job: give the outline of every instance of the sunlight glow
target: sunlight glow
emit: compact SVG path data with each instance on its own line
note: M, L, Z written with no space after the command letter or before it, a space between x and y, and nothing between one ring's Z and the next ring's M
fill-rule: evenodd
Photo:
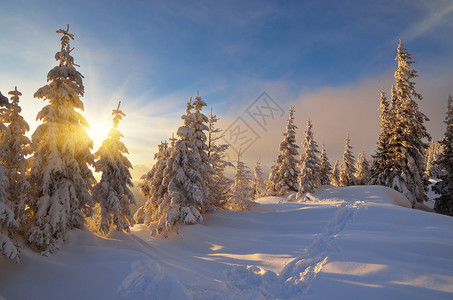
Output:
M102 141L106 139L108 135L108 133L112 126L109 123L109 125L98 122L99 123L92 123L90 124L89 135L92 140L93 140L94 144L94 150L96 150L102 145Z
M427 289L443 291L443 292L452 293L453 291L453 276L443 275L439 274L428 273L423 275L415 276L412 274L407 274L405 280L399 280L391 281L391 283L395 284L408 285L416 287L422 287Z
M224 248L224 246L218 245L208 242L207 243L211 245L210 250L214 251L218 251Z
M359 276L363 276L383 271L389 267L381 264L376 264L356 262L334 261L327 264L322 271L325 273L342 274Z

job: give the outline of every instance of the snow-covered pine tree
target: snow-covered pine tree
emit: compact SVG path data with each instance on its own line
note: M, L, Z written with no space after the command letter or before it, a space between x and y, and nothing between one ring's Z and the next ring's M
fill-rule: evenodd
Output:
M440 165L437 162L439 159L442 152L442 148L439 142L432 141L432 142L427 150L425 155L426 165L426 169L425 171L428 177L433 178L437 178L441 175L442 169Z
M340 176L339 178L340 170L340 165L339 160L337 160L334 165L333 170L331 176L331 184L335 186L340 186Z
M179 139L175 144L167 161L167 165L164 171L162 185L167 186L168 190L164 196L160 201L156 218L150 221L149 229L153 235L160 235L166 237L172 229L178 229L180 224L193 224L202 222L203 218L201 212L210 205L208 195L207 187L200 172L200 168L204 171L208 169L202 166L203 162L200 156L200 151L197 146L195 130L193 129L192 100L191 98L186 107L186 114L181 117L184 121L184 125L178 128L177 133Z
M190 114L191 126L195 134L194 142L199 154L200 159L200 163L198 167L198 172L200 173L202 180L202 187L205 200L202 205L201 210L202 213L213 211L218 203L210 195L210 187L214 185L215 182L214 177L216 173L212 166L212 161L208 154L209 148L207 144L207 137L205 133L209 131L209 127L206 125L209 123L209 119L202 112L203 107L207 106L199 94L197 89L197 94L192 104L193 108L193 112Z
M327 156L326 150L325 149L325 145L323 145L322 148L321 153L319 157L320 163L320 184L323 185L331 185L332 168Z
M295 107L291 106L289 110L289 116L286 131L283 135L284 138L279 147L280 152L270 171L269 178L266 182L268 195L283 195L291 191L298 192L298 185L297 183L299 174L298 159L299 154L297 149L300 147L296 143L295 135L297 127L294 123L294 119Z
M228 197L229 189L234 181L225 175L225 169L229 167L235 167L232 163L225 160L225 153L228 149L230 145L228 144L218 144L219 139L223 138L224 135L222 134L220 129L215 126L218 119L216 115L214 115L211 108L209 119L208 142L208 157L210 158L212 167L215 172L213 179L208 185L210 192L210 197L211 201L216 208L220 208L224 206Z
M25 157L31 153L30 148L30 140L25 134L29 129L29 125L20 114L21 108L19 105L19 98L22 94L16 88L8 93L11 97L11 103L6 104L0 116L0 120L3 124L7 124L2 135L1 146L1 163L4 169L5 175L9 183L6 192L6 201L9 207L13 210L15 218L20 227L25 221L25 205L28 204L28 193L31 187L26 177L27 165L27 161Z
M355 166L356 169L355 176L357 180L357 184L360 185L364 185L368 184L369 180L369 164L367 160L364 152L363 151L359 153L357 162Z
M101 208L101 222L99 230L104 234L108 234L110 227L114 226L117 231L130 231L130 226L134 224L133 218L130 209L130 205L135 204L135 200L134 196L129 188L133 186L129 169L133 168L130 162L124 155L129 153L124 143L120 140L123 136L118 129L118 125L120 121L125 115L120 108L121 100L116 110L112 111L113 119L113 126L108 134L108 138L104 140L100 148L95 154L95 168L96 172L102 172L101 180L94 187L92 195L95 202L99 203Z
M425 160L424 158L425 150L429 145L422 140L430 140L431 138L425 127L424 122L429 120L426 116L418 110L418 105L415 99L422 100L422 96L415 91L415 84L412 80L418 76L416 71L411 69L413 56L404 48L401 39L398 45L396 59L398 66L394 76L396 81L393 94L391 108L391 114L394 119L389 131L388 147L390 155L387 159L385 168L380 167L388 172L378 183L388 186L403 193L409 200L414 207L417 202L423 202L427 200L426 194L428 183L428 179L425 173Z
M27 230L27 239L34 247L47 253L58 249L58 243L64 240L65 234L68 230L76 227L81 228L85 223L84 214L89 217L92 213L93 202L90 191L95 180L89 166L93 165L94 158L91 152L93 144L86 130L90 125L78 110L84 110L84 105L80 98L84 95L83 76L76 70L69 43L74 36L68 32L69 25L66 30L61 29L56 32L63 35L61 39L61 50L56 53L55 57L59 64L48 73L47 78L48 84L42 87L34 94L34 98L40 98L51 102L38 113L37 119L44 122L36 128L32 136L32 149L30 182L32 186L32 197L30 201L31 219L30 226Z
M9 183L4 173L2 166L0 164L0 251L2 255L9 259L13 260L17 263L19 260L19 252L15 244L11 239L13 234L18 226L17 222L16 222L13 210L8 206L7 200L8 196L6 191L8 187ZM8 99L0 93L0 106L8 106L9 104ZM0 124L0 137L5 137L6 128L2 121Z
M252 207L253 203L253 190L251 186L252 180L252 175L251 170L247 167L245 163L240 160L240 150L238 156L236 167L236 171L233 184L231 188L231 194L228 201L227 206L229 210L239 211L248 210Z
M0 167L0 251L3 256L16 262L17 264L19 261L19 252L15 244L11 239L12 233L18 226L17 222L15 220L13 211L7 206L5 202L5 198L7 197L6 188L8 188L8 181L4 173L1 164ZM0 98L2 96L0 93Z
M345 186L349 186L356 185L357 181L354 175L356 171L355 166L355 161L354 156L352 152L352 148L350 145L350 135L348 134L346 139L345 144L342 162L340 167L339 176L339 187Z
M258 160L255 165L253 169L254 176L252 188L253 188L253 192L255 196L255 199L265 196L266 192L266 189L264 181L264 176L261 165L259 160Z
M391 165L395 162L392 156L393 154L390 148L390 141L394 132L395 120L395 115L392 108L395 101L396 94L395 91L394 86L392 86L391 93L391 104L389 103L384 89L381 90L380 95L380 104L379 111L381 112L380 117L380 127L381 131L378 138L376 154L373 157L373 163L370 172L370 184L379 185L388 185L387 179L394 177L390 175L396 169Z
M159 206L167 192L168 186L162 184L165 169L167 166L167 161L170 156L172 148L176 142L176 139L172 139L171 148L166 141L158 145L158 152L154 155L155 163L149 172L141 177L142 181L139 185L139 188L146 201L143 207L143 220L139 219L139 215L134 216L135 221L138 223L145 223L148 227L159 218Z
M439 176L440 181L433 186L433 190L441 196L436 198L435 207L435 211L442 214L453 216L453 99L451 94L448 99L448 109L445 121L447 127L443 139L439 142L443 148L443 152L439 156L438 165L445 171Z
M312 129L312 125L310 120L307 121L307 128L305 132L305 136L303 144L303 152L300 157L299 172L298 185L299 189L295 199L302 199L303 194L312 192L321 185L320 177L320 162L318 156L319 151L317 144L314 140L314 135Z

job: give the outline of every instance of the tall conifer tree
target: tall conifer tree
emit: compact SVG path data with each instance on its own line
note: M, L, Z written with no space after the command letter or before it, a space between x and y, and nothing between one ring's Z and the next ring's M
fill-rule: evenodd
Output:
M4 168L4 171L9 183L6 193L10 208L13 210L16 220L20 227L25 221L25 213L24 215L25 206L28 202L28 194L31 187L26 177L27 167L27 161L26 156L31 153L30 146L30 140L25 134L29 129L29 125L20 114L21 108L19 105L19 98L22 94L16 88L8 93L11 97L11 102L3 110L1 117L1 122L7 124L2 140L1 162Z
M299 188L296 198L301 199L303 194L312 192L321 185L320 166L320 162L318 156L319 151L317 147L317 144L314 140L314 134L313 134L311 121L309 120L307 123L307 128L305 132L305 138L303 144L303 152L300 157L299 172L298 184Z
M437 178L441 175L442 169L442 168L437 162L439 159L442 152L442 148L440 144L438 142L432 141L432 142L425 154L426 168L425 173L426 171L427 176L431 178Z
M373 157L373 163L371 169L370 180L370 184L381 185L386 185L390 183L386 182L392 177L391 174L396 169L391 165L394 163L393 154L389 146L392 135L394 133L395 119L394 112L392 108L395 101L395 93L394 86L392 86L391 93L391 104L389 103L384 89L381 90L380 95L380 105L379 109L381 113L380 116L380 127L381 131L378 138L376 154Z
M297 127L294 123L294 119L295 107L291 106L289 110L289 116L286 131L283 135L284 139L280 144L279 150L280 152L270 171L269 178L266 182L267 186L267 193L270 195L282 195L292 191L297 192L298 188L297 180L299 175L298 160L299 155L298 150L299 147L296 143L295 135Z
M264 182L264 177L261 165L259 160L258 160L255 165L253 169L254 176L253 185L253 189L255 197L255 199L264 196L266 192L266 190Z
M210 122L208 118L202 111L203 107L207 106L205 102L201 97L197 89L197 94L192 103L193 110L190 115L191 128L193 129L195 136L193 140L199 155L200 163L198 167L198 171L202 179L202 192L205 199L201 207L202 213L215 210L216 204L211 194L210 188L214 183L215 170L212 167L212 161L208 154L209 148L207 144L207 137L205 132L209 132L209 127L206 125Z
M81 98L84 94L83 77L76 69L69 42L75 35L68 33L69 25L66 30L61 29L56 32L62 35L60 51L56 53L55 57L59 64L50 71L47 76L48 84L42 87L34 94L35 98L43 99L50 102L37 114L37 119L44 122L36 128L32 136L32 150L30 182L32 186L32 198L30 204L32 218L30 226L27 231L27 240L38 249L47 252L52 252L58 248L58 243L63 241L66 232L74 227L81 228L85 223L84 214L89 217L92 213L93 201L90 192L95 181L89 166L93 165L93 155L91 151L93 144L86 130L90 125L78 110L83 110L84 106Z
M14 242L14 233L18 225L15 219L13 210L8 206L11 202L7 199L8 197L6 190L8 189L9 182L4 173L2 166L0 164L0 253L7 258L19 263L19 252ZM9 103L7 98L0 93L0 106L8 106ZM5 125L0 121L0 136L2 137L5 135L6 129Z
M179 138L176 142L167 161L166 167L163 174L162 185L167 186L167 190L163 198L159 199L158 212L153 219L149 221L149 228L152 234L167 237L170 232L174 229L178 229L181 224L195 224L203 221L202 213L212 207L209 197L209 193L205 178L203 174L210 174L212 169L208 164L209 160L205 160L200 153L206 144L200 138L200 131L203 126L196 126L196 120L200 120L200 116L194 116L192 110L194 109L191 98L186 107L186 114L181 117L184 121L184 125L178 128L177 134Z
M367 160L364 152L362 151L359 155L357 161L355 168L356 168L355 176L357 180L357 184L360 185L364 185L368 184L369 180L369 164Z
M218 141L224 136L219 128L215 127L218 120L217 116L213 113L211 108L209 119L208 142L208 157L210 158L212 167L215 172L212 176L213 180L209 181L208 185L210 192L210 198L213 205L218 208L221 208L226 202L229 190L234 181L225 175L225 169L229 167L235 167L232 163L225 160L225 152L229 149L229 144L219 144Z
M436 212L447 215L453 216L453 98L449 95L448 102L448 109L445 121L447 128L444 136L440 143L443 147L443 151L440 155L438 163L444 171L440 177L440 181L434 185L433 190L441 196L436 199L435 206Z
M167 191L168 187L169 186L162 184L164 176L164 171L167 165L167 161L170 156L172 147L173 147L176 140L169 147L166 141L158 145L158 151L154 156L155 163L149 172L145 174L141 177L142 181L139 185L139 188L146 201L143 207L137 211L142 211L143 217L137 212L134 216L135 221L138 223L145 223L148 227L159 218L159 206Z
M130 162L124 155L129 153L125 145L119 138L124 137L118 129L118 125L120 121L125 115L120 109L120 102L117 109L112 111L113 119L113 127L108 134L108 138L104 140L100 148L95 154L96 161L95 166L97 172L102 172L102 176L100 182L93 188L93 198L101 207L101 221L100 230L103 234L107 234L113 225L117 231L130 231L130 226L134 224L132 215L130 211L130 205L135 204L135 200L134 196L129 188L133 187L132 178L129 169L133 168Z
M234 182L231 188L231 194L229 199L227 205L230 210L238 211L249 210L253 204L252 200L253 198L252 178L252 174L250 170L243 161L240 160L240 152L239 150L237 160L235 177L234 178Z
M389 118L387 121L390 125L386 130L389 136L387 140L388 157L384 160L376 159L375 169L382 170L377 177L375 170L372 182L388 186L404 194L414 206L418 202L423 202L427 200L426 194L428 183L428 179L425 173L425 150L429 145L423 140L430 140L431 138L426 129L424 122L429 120L426 116L419 111L417 100L422 100L422 96L415 91L415 84L412 80L418 76L416 71L412 69L413 57L404 47L400 39L397 50L397 55L395 59L398 63L398 67L395 73L395 84L392 97L391 109L389 111Z
M337 160L334 165L331 177L331 184L335 186L340 186L340 165L339 160Z
M348 134L346 139L345 144L342 162L340 166L339 177L339 186L351 186L357 184L357 181L354 175L356 171L355 166L355 161L354 156L352 152L352 148L350 145L350 135Z
M326 150L325 149L325 145L323 145L319 159L320 161L320 181L321 185L331 185L332 168L327 156Z

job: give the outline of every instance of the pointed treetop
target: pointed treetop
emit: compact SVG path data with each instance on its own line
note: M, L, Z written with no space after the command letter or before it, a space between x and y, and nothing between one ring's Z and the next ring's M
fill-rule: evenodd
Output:
M399 40L399 44L398 42L397 51L399 55L404 50L406 49L402 48L405 46L402 44L402 40L400 38ZM398 58L394 59L397 60L397 59Z
M65 37L68 37L72 39L73 41L74 39L74 35L69 33L69 24L67 24L67 26L66 30L62 29L57 30L56 33L58 34L62 34L64 38Z
M22 96L22 93L21 92L17 90L17 86L15 86L15 90L13 91L8 92L9 95L20 96Z
M197 88L197 99L199 96L199 90Z
M174 133L173 131L172 136L173 137L169 138L171 147L174 147L176 142L178 139L174 137Z
M112 111L112 115L114 116L113 121L113 126L116 127L118 126L119 122L125 114L124 112L119 109L120 107L121 102L120 100L117 109Z
M74 49L75 48L70 49L70 39L74 40L74 35L69 33L69 24L67 24L67 28L66 30L62 29L57 30L56 32L57 34L61 34L63 35L60 40L61 42L61 49L59 53L58 51L55 58L60 61L60 67L66 66L70 67L75 66L80 67L80 66L74 63L74 59L73 58L70 54Z
M17 105L19 101L19 97L23 95L22 94L21 92L17 90L17 86L15 86L15 90L13 91L8 92L9 95L12 95L11 100L13 104Z
M380 93L380 106L378 110L380 110L382 112L387 112L389 104L388 101L385 90L383 88Z
M67 24L67 28L66 30L62 29L57 30L56 32L57 34L61 34L63 35L61 39L61 47L62 51L65 50L66 50L67 53L69 53L74 49L70 49L69 44L69 39L75 40L74 39L74 34L71 34L67 31L69 31L69 24Z

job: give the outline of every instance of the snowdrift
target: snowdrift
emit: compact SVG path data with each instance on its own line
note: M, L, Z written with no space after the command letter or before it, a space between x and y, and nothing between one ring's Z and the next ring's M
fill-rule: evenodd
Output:
M136 225L130 235L116 232L105 238L98 237L87 231L74 230L68 235L67 242L58 253L47 258L23 248L21 264L15 265L4 258L0 258L0 296L9 299L286 299L348 299L355 298L378 299L453 299L453 218L408 208L411 204L400 193L384 187L367 186L341 188L325 187L308 196L306 202L298 203L286 198L270 197L262 198L253 211L241 212L221 211L205 216L203 224L183 227L179 235L173 235L166 240L150 237L143 225Z

